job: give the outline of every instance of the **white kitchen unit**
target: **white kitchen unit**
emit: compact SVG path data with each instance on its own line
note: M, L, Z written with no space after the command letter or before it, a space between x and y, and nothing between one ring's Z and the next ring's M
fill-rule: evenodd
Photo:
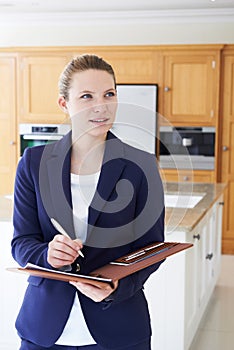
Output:
M11 249L10 244L12 236L13 230L12 223L9 221L0 221L1 246L0 269L0 278L1 282L0 295L0 324L1 328L0 335L0 350L18 350L20 342L18 337L14 326L16 317L20 306L22 301L23 295L27 284L26 280L27 276L13 273L6 271L6 267L13 266L17 265L11 256Z
M166 232L166 241L176 241L193 243L194 247L170 257L165 261L157 272L151 275L145 286L145 292L149 303L152 325L152 350L188 350L198 328L200 322L215 286L220 271L222 222L223 195L221 194L208 209L199 216L200 210L198 206L197 214L198 222L189 232L188 227L183 228L183 224L178 226L175 231ZM191 221L193 221L193 215L192 210L196 212L196 207L186 213L191 216Z

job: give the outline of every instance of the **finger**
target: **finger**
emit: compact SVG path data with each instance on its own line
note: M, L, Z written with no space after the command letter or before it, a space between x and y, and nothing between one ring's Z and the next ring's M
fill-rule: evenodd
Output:
M61 249L55 249L51 251L52 255L51 253L52 256L62 260L74 260L78 257L78 253L76 251L69 249L71 248L66 248L66 245L64 249L62 248L65 246L62 246Z
M81 240L80 239L76 239L73 241L76 246L77 250L79 250L83 248L83 244Z
M109 286L108 285L104 288L100 288L87 283L77 282L72 282L72 281L69 283L76 287L79 291L96 302L100 302L101 301L111 294L113 291L113 289Z
M72 263L72 261L61 260L56 258L49 258L48 256L48 260L49 264L55 268L59 268L73 264Z
M72 264L73 263L75 259L68 255L60 256L58 255L56 251L50 250L48 250L47 261L48 259L49 264L55 268L58 268L63 266Z
M47 259L50 264L54 267L57 268L66 265L72 264L78 256L78 251L69 245L69 240L71 239L66 240L65 241L63 237L57 237L62 235L59 235L53 239L48 245L48 250Z
M55 238L52 242L54 241L55 245L54 244L55 249L60 250L69 254L77 257L77 253L79 249L79 247L82 247L82 244L76 242L71 239L71 238L63 236L64 235L56 235Z
M52 256L52 257L56 257L60 259L66 260L75 259L78 257L78 252L70 247L62 243L57 243L55 244L49 244L48 254Z

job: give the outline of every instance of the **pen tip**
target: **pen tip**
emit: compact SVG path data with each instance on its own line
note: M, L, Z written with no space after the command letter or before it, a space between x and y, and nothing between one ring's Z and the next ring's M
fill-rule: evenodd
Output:
M84 258L84 254L79 250L79 255Z

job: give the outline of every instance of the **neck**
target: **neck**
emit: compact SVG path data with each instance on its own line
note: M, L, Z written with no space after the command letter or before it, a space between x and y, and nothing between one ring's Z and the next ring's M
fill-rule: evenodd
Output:
M93 137L89 135L86 135L76 139L72 134L72 144L71 165L71 172L77 174L90 174L95 173L99 171L101 167L104 153L105 146L106 134L99 137Z

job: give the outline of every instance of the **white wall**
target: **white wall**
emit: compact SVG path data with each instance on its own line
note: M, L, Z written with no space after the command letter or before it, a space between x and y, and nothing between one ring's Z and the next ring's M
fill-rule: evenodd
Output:
M202 16L203 12L189 13L183 12L175 16L171 15L166 15L154 16L149 13L134 17L131 13L123 17L116 16L112 13L103 15L98 17L93 14L89 16L87 14L83 16L75 14L60 14L44 16L34 16L29 14L26 16L8 18L0 16L0 47L23 46L59 46L112 45L177 44L203 44L222 43L226 44L234 43L234 13L230 11L230 15L217 13L217 15L207 16L207 14Z

